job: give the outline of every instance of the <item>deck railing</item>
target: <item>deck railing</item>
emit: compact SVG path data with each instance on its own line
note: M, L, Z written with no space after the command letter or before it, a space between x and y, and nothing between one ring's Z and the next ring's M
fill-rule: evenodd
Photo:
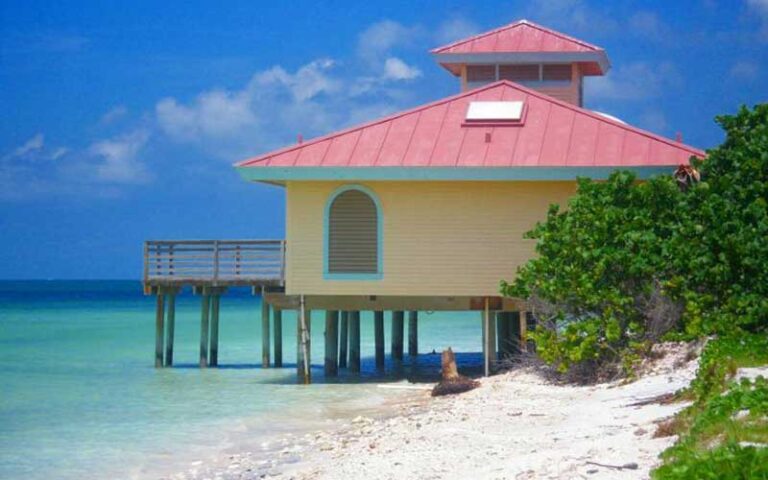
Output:
M284 285L286 244L284 240L156 240L144 242L144 285L177 284L236 285L252 285L265 284Z

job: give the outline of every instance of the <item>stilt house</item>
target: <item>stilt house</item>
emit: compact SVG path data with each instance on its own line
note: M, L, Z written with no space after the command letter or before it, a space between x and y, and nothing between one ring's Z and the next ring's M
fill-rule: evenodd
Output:
M323 310L344 312L375 311L377 321L384 311L393 311L393 355L402 355L402 311L475 310L482 312L483 343L488 366L503 348L496 334L523 338L526 327L524 299L501 298L498 282L513 279L517 268L534 255L534 243L522 235L545 217L550 203L564 204L575 191L577 177L605 178L616 169L633 171L640 178L669 173L703 151L626 124L611 116L584 108L584 82L588 77L605 75L611 66L604 49L524 20L435 49L431 53L438 64L457 80L458 94L373 121L259 155L235 165L242 178L250 182L264 182L284 187L286 203L286 238L280 247L279 278L265 285L267 302L279 309ZM326 372L335 373L335 359L326 359ZM383 355L383 339L377 338L377 355ZM308 328L306 321L298 327L299 335ZM507 326L495 326L496 317ZM218 285L228 284L223 276Z

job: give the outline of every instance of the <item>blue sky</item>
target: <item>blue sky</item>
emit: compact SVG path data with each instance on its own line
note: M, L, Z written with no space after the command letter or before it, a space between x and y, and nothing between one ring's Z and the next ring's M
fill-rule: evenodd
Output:
M244 183L230 166L233 162L295 141L298 133L308 138L458 92L458 81L435 64L426 50L524 17L606 48L613 67L607 78L590 78L585 88L586 107L608 112L640 127L671 137L682 131L685 142L704 149L718 144L723 138L712 117L768 98L768 0L612 1L561 0L493 1L281 2L4 1L0 9L0 278L140 278L142 241L149 238L283 238L284 204L281 188Z

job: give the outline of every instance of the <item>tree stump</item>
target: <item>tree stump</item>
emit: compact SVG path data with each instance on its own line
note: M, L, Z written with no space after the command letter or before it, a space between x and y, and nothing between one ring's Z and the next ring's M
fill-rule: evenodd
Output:
M442 375L442 379L432 390L432 396L438 396L462 393L478 387L480 383L458 373L454 352L449 348L443 351L441 357Z

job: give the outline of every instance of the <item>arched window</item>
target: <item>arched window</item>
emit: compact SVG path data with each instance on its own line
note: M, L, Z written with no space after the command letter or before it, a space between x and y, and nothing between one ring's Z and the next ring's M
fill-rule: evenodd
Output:
M331 278L374 278L381 274L381 224L379 203L372 191L360 186L345 186L334 192L329 199L326 209L326 229L325 274Z

